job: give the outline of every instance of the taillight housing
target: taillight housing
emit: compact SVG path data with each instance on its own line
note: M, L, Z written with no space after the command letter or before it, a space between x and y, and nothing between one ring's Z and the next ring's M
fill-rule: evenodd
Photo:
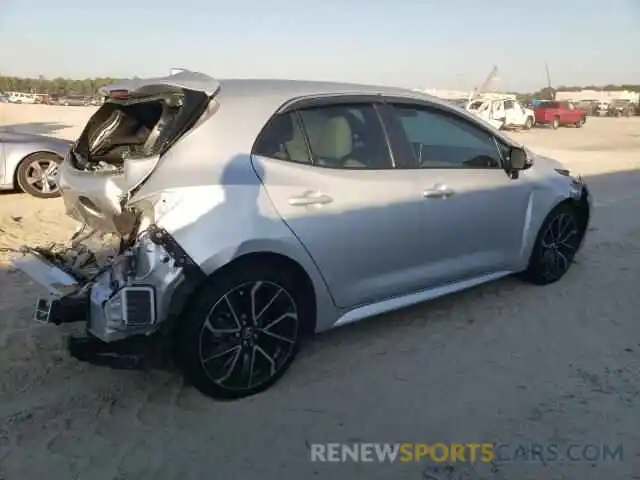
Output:
M109 92L109 97L115 100L125 100L130 98L130 92L127 90L113 90Z

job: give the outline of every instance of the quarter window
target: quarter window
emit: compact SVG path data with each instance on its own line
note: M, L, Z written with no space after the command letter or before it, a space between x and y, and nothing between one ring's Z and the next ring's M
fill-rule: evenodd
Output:
M487 132L454 114L444 112L434 109L411 106L398 105L394 108L420 168L446 169L451 168L477 169L500 168L501 164L498 150L493 137Z
M351 168L386 169L394 167L391 157L384 130L376 110L372 104L362 104L350 105L335 105L303 109L298 112L300 119L308 140L314 164L325 167L351 169Z
M299 163L310 163L311 161L305 138L299 123L294 114L290 113L274 116L261 133L253 149L253 154Z

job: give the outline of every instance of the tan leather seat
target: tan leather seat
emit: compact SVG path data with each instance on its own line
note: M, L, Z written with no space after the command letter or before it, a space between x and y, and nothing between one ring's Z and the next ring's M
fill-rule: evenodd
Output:
M343 117L333 117L325 121L317 135L313 135L318 139L312 145L312 149L318 158L318 164L324 166L350 168L366 168L366 165L359 161L349 157L353 150L353 133L347 119ZM311 132L308 137L312 137Z
M309 154L304 136L304 134L297 124L292 124L292 136L291 140L287 141L284 146L288 158L292 161L303 163L309 163L310 161Z

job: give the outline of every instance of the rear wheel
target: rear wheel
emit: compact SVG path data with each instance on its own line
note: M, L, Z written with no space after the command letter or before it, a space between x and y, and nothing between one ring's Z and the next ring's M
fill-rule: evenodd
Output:
M59 156L48 152L38 152L30 155L23 160L18 167L16 174L16 180L18 185L21 190L28 194L38 198L54 198L60 196L59 190L54 178L57 175L58 167L62 160Z
M558 129L560 125L560 122L558 117L555 117L552 122L552 125L551 125L554 130Z
M178 321L175 342L175 352L176 362L186 378L202 393L215 399L235 399L250 396L266 390L282 377L295 359L300 346L302 335L313 321L314 310L309 297L311 293L302 291L296 277L285 269L275 269L266 262L240 264L212 277L197 294L197 298Z
M527 269L519 275L524 280L537 285L546 285L560 280L568 271L579 248L583 235L577 210L568 204L561 204L550 213L543 223L536 239Z
M583 117L576 123L576 127L579 128L581 128L585 123L587 118Z

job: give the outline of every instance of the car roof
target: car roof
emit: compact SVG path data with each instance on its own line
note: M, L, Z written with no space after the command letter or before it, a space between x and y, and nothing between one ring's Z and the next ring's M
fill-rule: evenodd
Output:
M101 88L104 93L121 90L140 91L150 87L165 86L201 92L209 96L214 96L219 103L239 103L245 106L248 98L251 100L251 110L258 115L269 110L269 117L285 104L293 100L302 98L345 95L382 95L427 101L447 107L449 103L420 91L397 87L379 86L354 83L283 79L230 78L224 79L215 78L200 72L184 70L165 77L127 79Z
M340 95L378 95L402 97L411 99L424 100L446 106L447 102L428 94L418 91L397 87L381 86L341 82L296 80L282 79L232 79L219 79L220 87L218 94L222 100L229 100L235 98L245 98L249 96L258 103L263 103L274 111L280 106L290 101L298 98Z
M412 94L428 95L417 91L398 87L380 86L375 85L343 82L282 79L246 79L231 78L218 80L227 89L249 91L254 95L274 95L297 96L302 94L333 93L339 94L344 93L362 93L367 94L378 93L402 95L407 94Z

